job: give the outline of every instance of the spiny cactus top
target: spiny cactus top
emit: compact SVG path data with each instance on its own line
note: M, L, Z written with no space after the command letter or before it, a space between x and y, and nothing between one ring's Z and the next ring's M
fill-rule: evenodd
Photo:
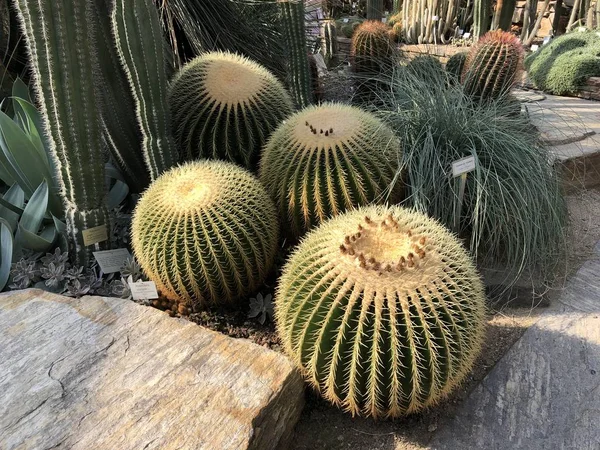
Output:
M292 113L292 100L281 83L266 69L247 58L232 53L212 52L199 56L186 65L176 76L171 85L169 99L173 120L173 126L178 145L183 158L187 160L204 157L233 161L252 169L259 160L259 152L271 133L285 117Z
M277 289L275 310L278 330L285 349L309 381L326 399L352 413L380 417L394 417L416 412L435 404L448 395L463 379L472 366L483 340L485 305L483 286L470 258L459 241L441 225L422 214L397 207L370 206L343 214L328 221L307 235L286 263Z
M310 228L329 217L356 206L384 200L386 190L392 186L400 153L400 144L391 130L373 115L358 108L340 104L329 103L321 106L311 106L292 116L275 131L264 150L260 170L260 179L276 202L281 218L286 225L285 229L292 238L297 238ZM394 189L393 196L398 193Z
M231 163L204 160L180 166L165 173L153 183L138 202L132 222L132 245L136 257L147 276L156 282L158 288L167 298L202 306L210 304L231 302L251 292L261 284L271 268L277 250L279 226L274 205L258 180L246 170Z
M495 30L485 34L470 51L463 69L462 80L466 94L478 99L496 99L510 90L514 83L518 72L522 65L524 54L523 46L517 37L510 33L500 30Z
M352 40L351 53L354 68L356 72L377 72L385 69L391 67L395 54L395 50L392 44L388 26L379 21L366 21L359 26L354 33Z

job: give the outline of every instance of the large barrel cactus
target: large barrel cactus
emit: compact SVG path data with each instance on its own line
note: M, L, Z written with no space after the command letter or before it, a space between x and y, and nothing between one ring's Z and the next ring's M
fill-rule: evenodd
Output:
M483 285L469 256L459 241L441 225L424 215L398 207L371 206L341 215L325 223L309 234L297 248L284 267L275 299L277 327L285 350L302 371L308 381L328 400L353 414L381 417L396 417L420 411L443 400L464 378L471 368L481 346L484 335L485 302Z
M514 84L518 71L522 67L524 53L523 46L517 37L510 33L499 30L486 33L471 49L463 70L462 81L466 93L474 98L482 100L494 100L507 93Z
M292 101L281 83L267 70L258 64L244 57L235 54L222 52L210 52L195 58L181 70L172 82L169 98L173 121L173 126L180 151L184 159L211 158L233 161L253 169L258 161L260 150L272 132L286 116L292 113Z
M385 200L384 193L393 183L400 154L400 146L392 131L372 114L351 106L330 103L320 106L311 106L293 115L275 131L264 150L260 168L260 179L275 200L289 237L296 238L313 226L348 209L380 200Z
M365 21L355 31L352 39L351 54L354 70L359 73L377 73L390 68L394 62L395 53L388 27L380 21Z
M227 162L206 160L186 164L168 171L155 181L143 195L135 209L132 225L132 244L135 255L144 271L167 298L200 307L212 304L229 303L253 291L263 282L271 267L277 250L279 228L275 208L264 189L256 178L244 169Z

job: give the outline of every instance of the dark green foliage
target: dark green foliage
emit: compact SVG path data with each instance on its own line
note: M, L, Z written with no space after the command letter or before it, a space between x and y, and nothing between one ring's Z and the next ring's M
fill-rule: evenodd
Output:
M430 55L420 55L408 62L407 69L413 73L419 78L426 80L433 78L432 82L437 80L445 75L443 67L440 61L437 57Z
M530 78L537 87L553 94L559 95L577 92L589 77L600 76L600 36L594 31L587 32L574 32L559 37L526 58L525 63Z
M468 52L460 52L455 54L449 58L446 64L446 69L447 73L451 76L452 80L457 82L460 81L461 77L468 54Z

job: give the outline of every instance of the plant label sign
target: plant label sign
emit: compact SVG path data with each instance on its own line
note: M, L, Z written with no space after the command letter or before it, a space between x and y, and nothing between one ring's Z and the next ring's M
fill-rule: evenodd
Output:
M470 157L463 158L459 160L454 161L452 164L453 177L457 177L467 173L471 172L475 169L476 165L476 161L474 156L468 156Z
M128 250L124 248L120 248L120 249L92 252L101 269L103 273L107 274L119 272L121 268L127 259L131 257L131 256Z
M535 44L533 45L531 45L530 50L533 52L537 51L539 49L539 45Z
M349 21L349 19L348 18L344 18L343 21L343 23L348 23Z
M108 240L107 226L105 224L96 227L87 229L82 231L84 246L88 246L103 242Z
M470 38L471 34L472 33L468 32L463 34L463 38L466 39Z
M143 282L137 281L139 282L132 282L128 283L134 300L151 299L155 299L159 298L157 291L156 284L152 281Z

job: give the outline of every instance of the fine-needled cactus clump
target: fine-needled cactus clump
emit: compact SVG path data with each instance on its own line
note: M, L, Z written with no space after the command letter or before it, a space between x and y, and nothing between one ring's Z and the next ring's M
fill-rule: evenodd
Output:
M259 152L271 133L287 115L292 113L292 100L281 83L268 70L246 58L235 54L222 52L210 52L195 58L182 69L172 82L169 97L175 135L183 159L210 158L232 161L253 169L259 158Z
M395 54L395 50L391 40L388 26L379 21L366 21L359 26L354 33L352 40L351 53L354 70L358 73L378 73L390 68L393 64Z
M463 70L462 81L466 94L480 100L494 100L507 93L514 84L517 74L522 65L524 53L523 46L517 37L510 33L499 30L495 30L485 34L470 51Z
M453 83L457 83L460 82L461 77L465 64L469 52L458 52L450 57L447 62L445 68L447 72L450 76Z
M471 368L482 344L484 325L485 303L483 286L471 260L459 241L441 225L424 215L398 207L371 206L343 214L325 223L306 237L285 264L276 295L275 310L277 326L285 351L300 368L307 380L328 400L350 413L376 417L396 417L420 411L441 401L460 383Z
M136 257L147 276L156 283L158 288L167 298L202 307L210 304L229 303L253 291L263 282L273 263L277 248L279 230L275 207L258 180L244 169L230 163L204 160L180 166L169 171L156 180L143 195L135 209L132 225L132 245Z
M374 116L355 107L339 104L329 103L318 107L312 106L292 116L274 132L264 150L260 170L260 179L274 199L288 235L295 239L313 226L348 209L380 200L385 200L384 195L393 182L400 150L399 142L390 129Z

